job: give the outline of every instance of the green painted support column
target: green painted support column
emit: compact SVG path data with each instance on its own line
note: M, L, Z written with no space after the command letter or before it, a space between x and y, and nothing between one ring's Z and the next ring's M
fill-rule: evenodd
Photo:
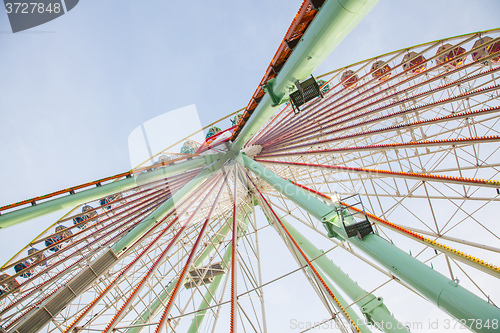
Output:
M161 309L164 304L167 300L178 280L178 278L174 278L170 283L165 290L163 290L153 302L150 307L144 310L139 319L134 322L131 326L140 325L146 322L148 322L150 317L156 316ZM205 260L215 251L215 246L223 241L229 232L230 221L223 226L218 234L213 238L212 242L202 253L195 262L195 266L198 266L202 264L204 260ZM125 332L130 333L138 333L144 329L144 326L138 326L130 328Z
M288 97L290 87L294 87L294 83L308 78L313 72L378 2L378 0L327 0L323 5L298 44L281 70L270 88L275 96L280 99ZM269 93L266 93L231 147L232 151L237 152L262 126L276 111L277 106L273 101Z
M154 299L150 307L145 309L138 320L134 322L131 326L140 325L148 321L150 317L154 317L162 308L165 301L167 301L168 297L171 293L174 287L178 280L176 277L174 280L172 280L165 290L162 291L158 297ZM125 332L130 333L139 333L146 327L142 326L138 326L130 328Z
M130 326L139 325L148 321L150 317L155 317L162 308L163 304L167 301L170 294L178 279L173 279L166 289L160 293L159 297L154 300L149 309L147 309L140 315L140 319L137 320ZM194 266L199 266L214 252L217 245L223 242L230 230L230 226L232 225L232 217L228 221L213 238L211 244L207 246L199 257L195 260ZM223 274L215 277L209 288L210 292L214 287L214 293L217 289L223 276ZM142 326L138 326L136 327L130 328L125 332L130 333L139 333L146 327ZM229 250L229 261L231 254L231 245L229 245L224 255L223 259L226 263L226 256ZM200 319L200 324L203 319ZM206 296L205 299L209 299Z
M324 273L342 289L353 302L357 301L356 304L366 316L368 322L372 324L376 327L380 327L384 332L393 333L409 333L408 329L393 316L384 304L382 299L374 295L369 293L362 288L329 259L323 255L324 251L318 249L288 222L280 217L281 221L300 246L309 257L309 259L318 258L314 261L319 266Z
M93 188L40 203L36 205L20 209L0 215L0 229L8 227L36 218L65 209L71 209L76 206L83 203L99 199L115 193L127 190L137 186L136 179L131 177ZM220 155L207 155L148 172L147 174L141 174L141 182L144 183L156 181L179 173L202 167L214 162Z
M216 293L222 281L223 275L218 275L210 285L198 309L187 332L190 333L196 333L201 325L211 304L213 301L213 297ZM228 268L226 264L230 262L232 253L232 244L229 244L223 256L222 264L224 268ZM240 233L245 233L247 229L249 221L246 213L245 215L244 222L241 226ZM232 223L232 218L230 220Z
M131 326L140 325L148 321L150 317L155 317L162 308L163 304L167 301L169 296L178 280L177 278L172 280L167 289L160 293L159 297L155 299L149 309L147 309L143 312L138 320L134 322ZM200 265L215 249L214 245L210 245L210 248L208 248L203 252L201 257L196 261L195 266ZM210 291L212 291L212 287L216 291L219 285L223 275L220 275L215 277L212 283L209 288ZM142 326L138 326L129 329L125 332L130 333L139 333L146 327ZM229 245L224 255L224 260L226 260L226 256L229 250L229 261L231 256L231 245ZM225 234L221 241L225 238L225 236L229 230L229 225L225 225Z
M453 281L419 261L382 238L375 234L368 234L362 241L355 237L349 238L350 244L360 249L400 279L408 284L422 296L458 320L463 319L471 319L482 320L483 323L489 320L500 318L500 309L485 301L459 285L458 281ZM303 190L282 178L253 160L243 155L242 159L245 166L271 185L278 191L291 200L320 221L331 221L331 227L339 237L347 239L346 233L342 226L339 216L334 212L335 208L322 202ZM472 327L472 331L490 333L494 331L485 327Z
M156 223L164 217L173 209L175 209L175 203L181 201L189 195L200 185L213 174L212 168L205 168L193 179L189 182L139 224L135 227L110 248L106 249L90 266L86 267L73 279L64 287L55 292L44 304L50 304L55 309L49 316L44 307L37 308L24 322L16 326L16 328L21 327L18 331L23 331L26 327L39 329L52 320L52 316L60 312L90 286L90 285L119 261L118 255L125 250L146 232ZM91 265L95 265L94 269Z
M308 256L310 261L314 259L314 267L319 266L322 271L317 270L339 302L344 308L353 321L357 326L361 333L371 333L363 321L354 310L352 307L348 307L349 303L336 288L335 286L331 284L330 280L325 277L325 273L326 271L329 277L331 271L323 269L324 264L324 260L329 261L326 257L320 255L324 254L316 249L316 252L311 251L314 247L307 246L307 243L302 240L306 239L282 217L278 215L281 221L301 248ZM274 228L279 235L283 238L282 233L279 232L279 224L271 222L273 220L266 215L264 208L262 210L268 220L270 225ZM306 266L307 264L304 258L298 257L301 266ZM313 274L312 270L308 268L311 275ZM364 294L358 298L360 298L366 294ZM333 281L337 282L334 278Z
M224 276L225 275L217 275L214 279L210 285L207 292L205 293L204 298L200 304L196 313L187 332L190 333L194 333L198 332L199 328L202 324L207 312L220 285ZM223 258L223 263L227 263L231 260L232 252L232 246L233 245L229 244L224 253ZM224 265L224 268L227 268L226 265Z

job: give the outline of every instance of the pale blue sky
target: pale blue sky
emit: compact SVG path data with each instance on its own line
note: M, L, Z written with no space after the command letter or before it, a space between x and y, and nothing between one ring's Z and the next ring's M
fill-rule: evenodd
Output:
M0 13L0 128L2 165L1 182L9 191L1 191L0 204L5 204L129 169L127 137L136 126L160 114L187 105L196 104L203 125L246 105L302 1L187 1L182 4L166 1L149 1L146 7L143 2L104 0L97 6L92 1L81 1L75 10L58 19L23 33L10 34L6 13ZM414 1L398 1L382 0L318 70L316 74L399 48L454 35L498 27L500 1L419 1L417 7Z
M127 145L128 135L140 124L165 112L191 104L196 104L202 124L207 124L247 104L302 1L298 0L260 0L168 1L82 0L71 12L49 23L21 33L11 34L6 13L0 10L0 126L0 206L124 171L130 168ZM381 0L375 8L334 52L317 71L316 75L368 58L397 49L437 39L499 27L500 1L494 0L420 0ZM56 215L0 231L0 262L5 262L20 248L62 214Z

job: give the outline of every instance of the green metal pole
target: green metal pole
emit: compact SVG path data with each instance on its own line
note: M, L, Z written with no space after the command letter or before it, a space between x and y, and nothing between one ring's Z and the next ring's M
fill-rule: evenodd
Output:
M161 309L161 307L167 300L173 288L178 280L176 279L172 280L168 287L155 299L149 308L145 310L140 316L140 319L137 320L130 326L139 325L148 321L152 317L156 316ZM232 224L232 219L231 217L213 238L211 244L208 245L197 259L194 265L199 267L215 250L216 246L224 241L229 231ZM143 326L129 328L126 332L129 333L140 333L145 327ZM209 288L209 292L216 283L217 285L213 290L216 291L220 282L218 280L222 279L222 275L215 277L213 282ZM223 261L226 262L225 257L228 251L226 250ZM231 249L229 246L229 255L231 255Z
M133 177L120 180L73 194L43 202L36 205L24 208L11 212L5 213L0 216L0 229L9 227L36 218L65 209L70 209L80 204L102 198L112 194L130 189L137 186L136 179ZM140 180L144 183L156 181L175 174L205 166L213 162L218 156L207 155L169 166L140 175Z
M322 6L300 41L296 46L289 58L275 79L267 84L267 90L271 90L274 95L281 99L286 97L297 80L301 81L309 77L313 72L376 4L379 0L327 0ZM266 93L231 147L232 152L237 152L262 126L275 112L278 105L274 104L270 95Z
M168 299L175 285L177 284L178 278L171 281L167 288L161 292L159 296L153 302L149 308L145 309L145 311L141 314L140 319L136 320L131 326L138 325L148 322L150 318L156 316L162 308L161 308ZM130 328L125 332L130 333L138 333L144 329L144 326L138 326ZM212 245L203 252L202 257L207 257L210 253L214 251L215 247ZM195 266L200 265L203 261L201 257L196 261ZM214 278L214 284L217 279L222 276L218 276ZM226 228L226 234L229 229L230 228Z
M382 299L366 291L362 288L329 259L323 255L324 251L318 249L305 237L284 219L280 217L281 221L293 237L309 257L309 259L317 258L314 261L329 278L336 283L361 310L366 317L369 323L375 324L376 327L380 327L384 332L393 333L409 333L408 329L393 316L384 304ZM351 308L346 309L351 311Z
M149 309L147 309L141 314L140 319L134 322L131 326L139 325L148 321L150 317L154 317L161 310L161 306L166 302L170 294L178 279L173 279L167 289L162 292L157 299L155 299ZM215 277L212 283L209 288L209 292L205 296L205 300L212 296L207 296L216 291L219 285L223 275L220 275ZM129 333L138 333L144 329L144 325L130 328L125 332ZM212 244L211 248L207 248L203 253L202 256L206 258L212 252L216 249ZM229 257L227 260L230 260L231 254L231 246L230 244L224 255L223 261L227 261L225 260L229 250ZM201 257L196 261L196 266L201 264L203 261ZM226 234L229 230L228 226L225 230ZM197 317L194 317L192 327L194 322ZM199 319L200 323L204 318ZM206 309L203 313L203 317L206 311Z
M217 275L214 279L210 285L195 315L187 332L190 333L197 333L205 317L208 310L219 287L221 282L224 275ZM227 265L225 264L231 260L232 252L232 246L233 245L229 244L223 256L223 266L225 269Z
M332 292L354 322L362 333L371 333L363 321L354 310L352 307L348 307L349 303L329 280L325 276L323 272L327 272L323 268L324 264L322 261L326 259L327 260L318 249L316 254L311 251L312 248L307 246L308 244L303 242L303 236L282 217L278 215L281 221L301 248L308 256L310 260L314 259L314 263L318 265L322 270L319 273ZM273 223L269 216L268 217L264 209L261 210L266 216L269 223L283 239L285 242L286 240L279 231L279 226L277 223ZM298 256L299 263L302 267L307 265L307 262L302 258ZM308 268L311 274L313 272ZM359 297L360 298L366 294L366 293ZM329 270L327 274L331 277L329 274ZM336 282L334 278L332 280Z
M169 199L159 207L144 220L110 248L106 250L89 266L84 268L78 275L62 288L57 291L49 298L45 301L44 306L37 309L23 322L16 326L21 332L28 327L34 331L44 326L52 319L52 315L59 313L83 292L103 274L119 261L118 254L124 251L147 231L156 223L164 217L173 209L175 209L175 203L181 201L189 195L208 178L213 174L212 168L206 168L198 175L177 192ZM52 311L50 315L46 313L45 306L51 306Z
M153 302L150 307L145 309L145 311L141 314L140 319L134 322L131 326L135 326L128 329L126 332L129 333L139 333L146 327L142 326L136 326L134 325L140 325L147 322L150 317L154 317L159 311L168 297L171 293L179 278L174 278L176 279L172 280L165 290L163 290L157 298L153 300Z
M223 275L217 275L214 279L204 297L197 311L187 332L190 333L197 333L203 321L216 293L222 281ZM229 244L224 254L222 262L223 267L226 268L227 264L225 264L230 262L232 253L232 244ZM247 229L249 221L248 216L248 210L245 214L244 222L241 226L240 233L245 233ZM229 221L232 222L232 217Z
M500 309L485 301L459 285L458 281L452 281L375 234L369 234L361 240L355 237L349 238L349 242L363 251L388 270L413 288L422 296L458 320L482 320L483 323L500 317ZM319 220L330 225L331 229L336 233L337 237L347 239L345 231L342 226L340 219L335 212L335 208L322 202L303 190L275 174L271 171L246 156L243 156L244 165L274 187L278 191L294 202ZM473 325L469 328L476 332L486 332L490 333L493 331L486 327L478 325Z

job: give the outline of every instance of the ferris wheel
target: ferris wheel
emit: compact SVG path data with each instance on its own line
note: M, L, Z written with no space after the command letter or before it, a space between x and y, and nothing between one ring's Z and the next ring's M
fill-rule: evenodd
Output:
M338 42L334 17L353 26L361 19L354 9L343 12L331 1L304 1L247 107L207 126L204 142L198 142L196 133L175 143L133 170L0 208L0 224L2 228L63 209L66 214L0 268L0 332L273 332L275 317L290 324L279 331L302 332L323 329L345 332L424 332L426 323L413 327L398 315L418 311L417 307L439 309L452 319L438 324L480 332L498 332L500 313L499 269L500 231L496 215L500 206L500 29L434 41L385 54L315 77L309 75ZM356 9L358 14L367 14L373 3ZM312 319L300 319L301 312Z

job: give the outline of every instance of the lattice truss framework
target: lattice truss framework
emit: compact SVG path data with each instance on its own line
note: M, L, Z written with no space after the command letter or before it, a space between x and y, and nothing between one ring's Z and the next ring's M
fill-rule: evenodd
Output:
M494 218L499 206L499 162L500 80L499 51L487 53L477 61L472 56L488 46L474 46L482 34L473 34L421 45L370 59L323 75L324 98L310 102L297 116L287 104L245 145L263 147L254 159L280 176L317 192L316 197L330 205L332 198L360 193L367 212L379 220L372 219L376 233L451 279L460 277L462 285L498 306L498 269L491 265L499 262L500 229ZM123 253L115 265L92 284L43 329L48 332L70 332L74 329L128 332L155 331L166 326L168 331L183 332L193 328L202 331L226 330L234 315L238 326L244 332L265 332L267 327L264 291L280 284L289 276L301 275L325 311L318 318L326 316L345 332L352 330L349 318L329 295L329 290L306 261L274 213L295 224L359 281L369 284L366 288L383 294L393 288L411 288L347 242L327 237L323 225L276 190L237 163L229 163L215 173ZM202 169L194 169L168 178L118 193L111 202L100 205L90 202L77 207L35 239L1 269L10 275L2 280L0 325L9 331L25 319L46 300L196 176ZM263 276L262 261L274 255L259 251L259 235L277 229L276 237L292 255L278 260L288 261L286 268ZM438 54L438 48L448 44L465 51L446 59L442 58L450 49ZM89 203L94 209L78 224L72 223ZM28 261L34 264L16 274L12 273L14 265ZM500 31L487 32L493 39L486 45L499 45ZM55 237L61 237L55 252L46 243ZM7 286L14 281L20 282L20 289L15 290ZM54 232L54 228L63 224L70 227ZM369 281L363 276L368 270L371 274ZM28 256L26 250L37 248Z

